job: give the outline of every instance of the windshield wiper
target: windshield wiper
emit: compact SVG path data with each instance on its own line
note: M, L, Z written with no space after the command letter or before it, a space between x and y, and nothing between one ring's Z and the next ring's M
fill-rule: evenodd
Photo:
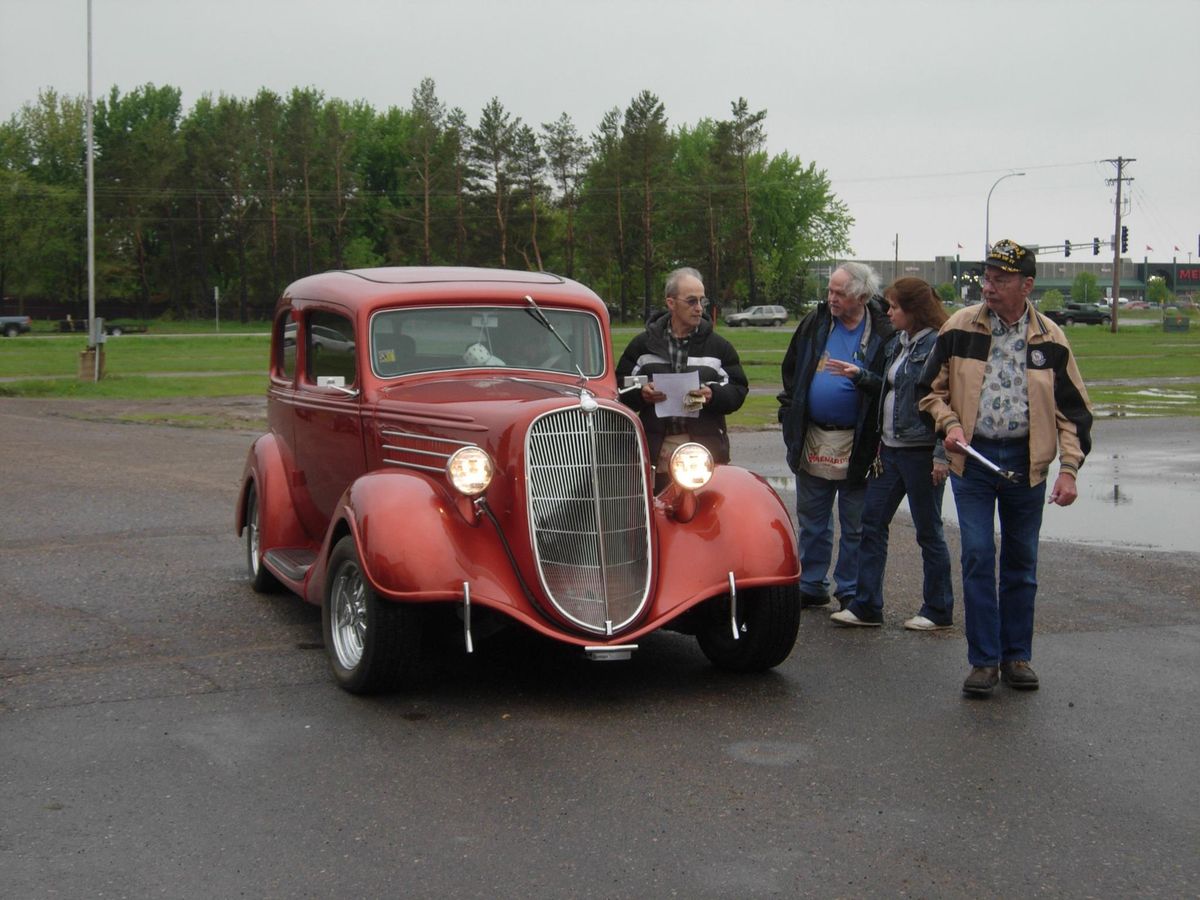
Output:
M573 349L563 338L544 314L530 295L526 295L524 299L530 305L525 311L548 330L568 352L572 364L584 383L588 380L576 361Z

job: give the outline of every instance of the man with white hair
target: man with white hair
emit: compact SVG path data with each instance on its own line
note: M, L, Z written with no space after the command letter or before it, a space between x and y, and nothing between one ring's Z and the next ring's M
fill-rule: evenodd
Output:
M834 504L837 500L840 536L833 591L843 610L855 595L867 475L879 444L878 424L870 413L870 397L880 392L885 345L894 331L879 298L880 276L864 263L846 262L830 276L826 301L802 319L794 333L782 365L783 390L778 397L788 464L796 475L797 511L801 565L801 602L804 607L824 606L830 602L828 572L832 558ZM830 359L854 363L858 372L852 379L836 373L827 365Z

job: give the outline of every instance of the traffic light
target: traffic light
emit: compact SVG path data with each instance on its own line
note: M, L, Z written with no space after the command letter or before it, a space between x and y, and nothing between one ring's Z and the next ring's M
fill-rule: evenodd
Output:
M1099 255L1100 249L1100 241L1098 237L1093 237L1093 255Z
M1064 253L1065 257L1069 257L1071 254L1071 243L1069 239L1064 242Z
M1121 252L1124 253L1128 251L1128 227L1123 225L1121 228L1120 245Z

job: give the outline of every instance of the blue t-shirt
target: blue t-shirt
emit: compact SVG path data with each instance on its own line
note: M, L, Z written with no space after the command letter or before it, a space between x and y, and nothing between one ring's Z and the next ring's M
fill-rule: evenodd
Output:
M829 358L841 360L864 366L861 344L867 321L866 312L854 330L847 329L835 318L827 340L825 349L809 387L808 398L810 420L826 424L853 427L857 421L860 399L859 393L849 378L824 372L824 362Z

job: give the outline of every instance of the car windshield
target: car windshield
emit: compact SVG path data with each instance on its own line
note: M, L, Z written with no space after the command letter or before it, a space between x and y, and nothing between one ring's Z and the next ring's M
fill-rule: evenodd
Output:
M603 374L605 359L599 320L591 313L543 308L541 312L571 349L572 353L526 308L509 306L434 307L387 310L375 314L371 321L371 361L377 376L390 377L419 372L480 368L512 368L545 370L575 374L578 366L588 378Z

